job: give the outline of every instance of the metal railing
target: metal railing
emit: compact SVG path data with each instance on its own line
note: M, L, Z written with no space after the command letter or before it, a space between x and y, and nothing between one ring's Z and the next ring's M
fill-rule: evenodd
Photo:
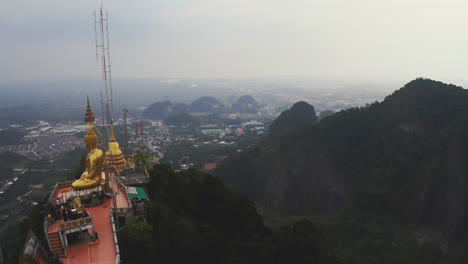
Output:
M120 263L120 254L118 242L117 235L117 231L116 229L113 215L111 213L110 218L110 219L112 227L114 239L116 254L116 258L115 262L116 264Z
M91 228L93 228L93 220L92 215L88 214L87 212L88 216L72 220L57 223L58 225L58 230L59 232L72 233L84 230Z

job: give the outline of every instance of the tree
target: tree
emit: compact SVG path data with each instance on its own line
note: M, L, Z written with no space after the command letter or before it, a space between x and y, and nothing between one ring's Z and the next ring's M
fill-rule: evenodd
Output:
M130 218L125 226L119 230L119 236L120 248L124 257L124 261L135 263L154 263L152 258L153 254L152 250L154 247L152 233L153 235L153 227L138 217L135 216Z
M326 247L325 239L319 230L308 220L300 220L292 224L281 226L274 235L273 238L275 248L273 254L276 263L337 263L333 256Z
M35 258L32 255L28 254L26 255L22 255L19 260L19 263L22 264L37 264L40 262L37 262Z
M133 162L138 166L150 165L148 164L151 162L152 158L150 155L145 154L141 152L138 152L130 156L130 162Z

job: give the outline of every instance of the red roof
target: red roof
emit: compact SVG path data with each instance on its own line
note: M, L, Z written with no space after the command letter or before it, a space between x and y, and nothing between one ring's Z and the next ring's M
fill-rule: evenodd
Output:
M204 163L204 165L202 169L200 170L204 171L208 171L216 168L216 163Z

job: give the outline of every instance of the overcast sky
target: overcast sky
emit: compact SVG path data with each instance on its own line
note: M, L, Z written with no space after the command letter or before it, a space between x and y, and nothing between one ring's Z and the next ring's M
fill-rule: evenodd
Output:
M114 0L103 2L109 13L109 26L113 78L305 78L384 81L389 80L405 82L418 77L424 77L451 82L468 79L468 0L231 0ZM93 12L101 5L99 0L15 0L2 2L0 12L0 81L47 79L87 79L100 77L100 67L95 58Z

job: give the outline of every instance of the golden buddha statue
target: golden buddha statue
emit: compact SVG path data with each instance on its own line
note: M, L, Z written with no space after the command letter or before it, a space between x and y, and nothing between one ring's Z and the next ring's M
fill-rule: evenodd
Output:
M89 124L89 127L87 135L85 135L84 139L86 148L89 152L86 158L86 171L82 174L80 178L72 183L72 186L74 190L86 189L98 186L102 183L102 179L101 175L102 171L104 158L103 151L97 148L98 144L98 139L97 135L93 132L93 124L95 120L88 98L87 101L87 110L85 116L85 122Z
M91 124L87 134L84 138L86 148L89 152L86 158L86 171L82 174L80 178L72 183L72 186L74 190L86 189L98 186L102 183L102 178L101 176L104 158L103 151L97 148L98 142L98 137L94 132Z

